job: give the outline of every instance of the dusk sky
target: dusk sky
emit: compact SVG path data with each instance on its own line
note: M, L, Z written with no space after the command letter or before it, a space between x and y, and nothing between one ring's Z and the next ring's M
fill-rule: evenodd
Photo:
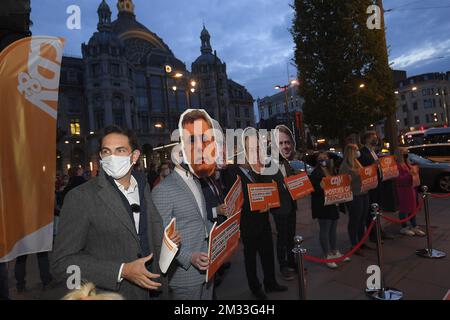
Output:
M200 53L200 33L204 22L212 37L211 42L219 57L227 63L229 78L245 85L255 99L276 93L272 86L279 84L283 85L288 82L287 66L293 55L294 44L289 29L292 23L293 11L289 5L293 0L134 0L136 17L139 21L162 38L169 46L177 58L186 63L189 70L192 63ZM394 9L386 14L388 43L390 47L390 60L394 68L408 71L409 75L450 70L450 0L428 0L424 1L400 0L384 0L385 10ZM96 11L101 0L31 0L33 26L32 31L34 35L52 35L66 38L65 55L81 56L81 43L87 42L96 29L98 17ZM81 30L67 30L66 25L67 16L66 8L73 3L81 7ZM111 7L113 21L117 16L116 0L106 0ZM296 71L294 67L289 66L290 77L295 77Z

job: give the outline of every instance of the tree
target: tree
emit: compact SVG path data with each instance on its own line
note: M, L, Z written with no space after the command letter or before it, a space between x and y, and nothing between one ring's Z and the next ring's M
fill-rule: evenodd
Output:
M321 135L327 138L338 138L342 145L348 135L361 132L372 124L381 120L394 113L396 109L395 98L392 87L392 74L388 64L385 41L384 30L370 30L367 26L367 8L374 4L373 0L295 0L294 6L295 14L291 31L296 45L295 52L295 59L298 69L300 84L299 93L305 100L304 109L305 121L316 135Z

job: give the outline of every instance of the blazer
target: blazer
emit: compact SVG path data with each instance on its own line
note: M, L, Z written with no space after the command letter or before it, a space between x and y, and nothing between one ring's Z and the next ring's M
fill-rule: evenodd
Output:
M203 195L204 195L207 213L208 220L212 222L218 222L218 225L222 223L226 220L226 216L218 215L215 219L213 213L213 209L220 205L224 203L224 196L222 191L222 187L220 186L214 181L211 178L204 178L200 180ZM210 186L210 182L216 187L219 194L212 190ZM210 181L208 183L207 179Z
M286 185L284 181L284 176L279 168L278 171L275 175L261 176L261 181L267 183L271 183L273 179L277 184L280 200L280 207L270 209L270 212L274 215L285 215L296 214L297 204L292 198ZM292 168L286 160L282 159L280 165L283 164L286 170L286 176L291 176L295 174Z
M164 227L168 225L172 218L176 218L176 228L180 233L182 240L180 247L175 260L171 265L168 272L169 280L170 287L191 287L200 285L205 282L205 272L199 270L191 264L191 257L194 252L208 252L208 239L213 223L205 217L203 217L193 193L189 187L177 171L174 171L154 188L152 195L153 200L163 220ZM201 196L201 205L206 214L206 205L199 181L194 178Z
M162 220L155 207L152 200L149 186L144 177L133 173L138 183L141 202L141 210L145 210L145 214L141 213L141 219L140 230L146 229L145 235L139 236L136 231L134 222L128 204L123 203L121 191L111 182L102 170L98 177L92 179L69 192L66 197L61 211L59 223L59 230L55 240L51 264L53 273L63 279L69 276L66 272L68 267L74 265L80 268L82 279L92 282L101 290L112 291L119 293L126 299L136 300L149 299L158 296L163 299L168 299L168 285L167 278L163 276L159 278L162 284L161 291L159 295L154 291L144 289L124 279L119 284L118 277L121 264L131 262L144 256L144 254L153 253L153 258L147 266L151 273L161 274L158 263L160 254L163 233ZM143 247L141 240L146 239Z
M250 239L257 239L267 231L271 229L269 217L269 213L251 212L250 207L249 198L247 185L253 183L258 183L262 182L260 176L251 171L250 176L252 180L242 171L238 165L229 165L226 170L224 176L223 174L225 188L227 192L229 191L236 180L238 175L241 179L242 188L244 197L244 201L241 212L241 217L240 226L241 236L244 241Z

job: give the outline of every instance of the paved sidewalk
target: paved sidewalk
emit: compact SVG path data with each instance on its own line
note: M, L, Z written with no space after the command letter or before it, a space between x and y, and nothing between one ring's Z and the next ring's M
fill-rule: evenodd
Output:
M415 255L415 249L426 248L426 238L412 237L403 236L398 234L399 227L390 223L385 223L385 230L396 236L395 240L386 240L384 245L385 263L385 281L387 286L394 287L403 291L405 299L426 299L441 300L450 288L450 257L440 260L432 260L420 258ZM356 300L367 299L364 293L367 277L366 270L369 265L376 264L376 252L364 250L366 257L353 256L351 262L341 264L337 270L330 270L324 265L306 262L307 272L307 293L308 299L329 299L344 300L349 299ZM244 266L242 247L241 245L232 259L232 265L225 276L223 283L217 289L217 297L222 300L227 299L248 300L253 298L248 288ZM60 299L66 292L65 286L61 285L46 291L42 291L36 257L32 255L27 262L27 282L28 292L19 295L15 288L13 262L9 264L11 299ZM433 231L433 246L450 254L450 199L430 199L431 216ZM305 239L304 246L310 255L321 256L318 238L318 223L311 218L309 198L300 201L297 219L297 233ZM298 298L298 289L297 280L287 282L282 280L278 272L279 283L289 286L288 292L268 294L269 298L276 300L294 300ZM348 219L347 215L342 215L338 226L338 242L342 253L350 249L346 229ZM418 224L424 227L424 217L423 212L418 215Z

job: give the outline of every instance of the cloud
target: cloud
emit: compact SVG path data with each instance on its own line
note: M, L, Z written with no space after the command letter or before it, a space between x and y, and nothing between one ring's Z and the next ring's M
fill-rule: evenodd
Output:
M200 54L200 33L204 21L212 37L212 45L223 62L227 63L230 78L245 85L255 98L273 94L273 85L287 83L287 65L293 56L294 44L288 29L292 26L293 11L289 6L294 0L134 0L138 20L162 38L169 46L177 58L186 63L188 67ZM384 0L384 8L399 8L386 15L387 33L388 43L390 47L390 58L395 67L407 70L410 75L420 72L431 72L450 69L450 59L433 59L437 57L448 55L450 51L449 35L450 31L449 9L411 10L417 7L430 7L449 3L443 0L429 0L421 2L408 0ZM33 34L44 34L61 36L66 39L65 54L81 56L81 43L87 42L96 30L98 18L96 10L102 0L32 0ZM78 4L82 10L82 30L66 30L66 8L72 4ZM112 18L116 19L117 15L116 0L106 0L112 9ZM289 66L289 74L296 75L296 70Z
M427 43L423 45L423 47L416 48L400 56L393 59L392 61L394 68L407 68L411 66L415 66L419 64L429 64L433 60L440 59L450 53L450 40L439 43Z

